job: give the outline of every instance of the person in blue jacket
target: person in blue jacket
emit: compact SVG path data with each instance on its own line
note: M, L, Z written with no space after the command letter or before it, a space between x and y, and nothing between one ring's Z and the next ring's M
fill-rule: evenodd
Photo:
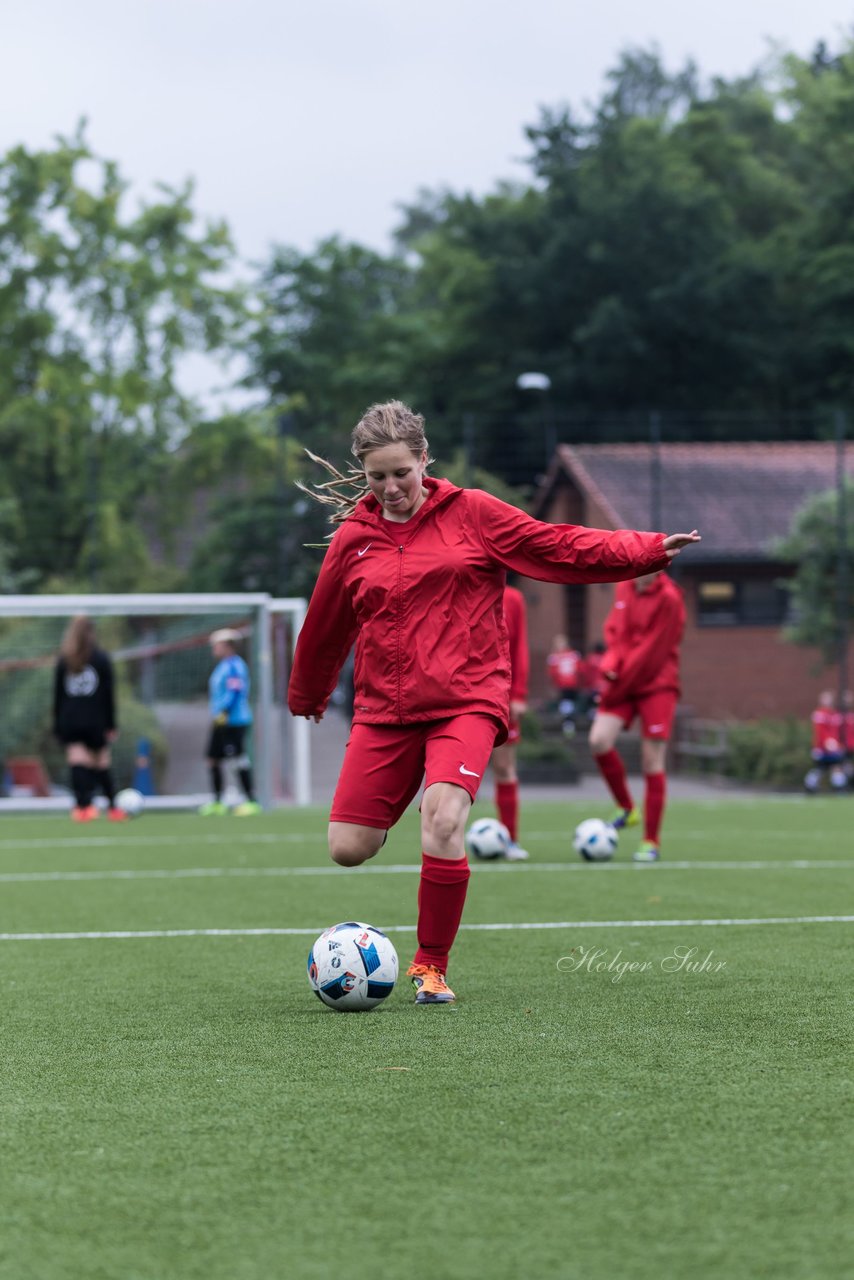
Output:
M206 752L214 800L202 806L199 812L205 816L219 816L230 812L223 801L224 763L234 764L245 799L233 809L234 816L248 816L262 811L255 799L251 766L246 750L247 732L252 723L249 670L246 663L236 651L240 636L239 632L221 628L210 635L212 654L217 661L209 679L209 703L212 724Z

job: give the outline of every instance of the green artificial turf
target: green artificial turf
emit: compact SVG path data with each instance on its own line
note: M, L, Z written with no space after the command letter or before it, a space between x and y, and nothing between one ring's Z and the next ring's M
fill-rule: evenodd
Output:
M475 867L464 924L554 924L557 929L462 930L449 977L460 998L453 1007L415 1008L405 979L376 1013L344 1016L325 1009L308 990L304 962L314 932L342 919L363 919L391 931L404 968L413 950L418 848L416 816L408 814L370 869L327 874L324 812L283 812L248 820L149 815L125 826L73 827L65 818L3 818L0 828L0 933L283 929L307 934L0 940L3 1025L0 1275L15 1280L320 1279L338 1270L384 1278L555 1277L583 1280L815 1278L854 1276L850 1227L852 1062L851 923L702 924L693 920L852 915L854 805L847 798L746 800L722 796L716 804L673 803L667 816L666 866L631 868L629 833L610 866L583 865L569 849L571 829L589 810L573 803L528 805L522 833L532 864Z

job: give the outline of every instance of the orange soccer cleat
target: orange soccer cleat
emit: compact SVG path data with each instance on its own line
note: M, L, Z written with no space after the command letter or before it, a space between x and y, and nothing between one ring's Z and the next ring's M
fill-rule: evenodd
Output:
M416 993L415 1004L448 1003L455 1001L455 994L447 985L444 974L434 965L412 964L406 973L412 980Z

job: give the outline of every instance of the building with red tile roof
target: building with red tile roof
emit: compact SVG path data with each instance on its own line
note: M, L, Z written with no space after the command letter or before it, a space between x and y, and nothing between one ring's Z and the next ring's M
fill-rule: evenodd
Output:
M533 512L540 519L606 528L660 529L669 532L699 529L704 540L678 557L673 571L685 594L688 620L683 648L683 705L697 716L714 719L751 719L763 716L809 716L820 688L836 686L836 671L822 670L818 653L789 643L782 635L789 600L783 583L793 570L776 552L776 545L789 531L795 513L812 497L835 487L837 454L832 442L723 443L560 445L535 496ZM601 638L602 625L614 595L610 585L564 587L527 581L523 586L528 602L534 696L546 696L545 662L554 634L568 634L574 646L588 650ZM846 474L854 481L854 448L845 454Z

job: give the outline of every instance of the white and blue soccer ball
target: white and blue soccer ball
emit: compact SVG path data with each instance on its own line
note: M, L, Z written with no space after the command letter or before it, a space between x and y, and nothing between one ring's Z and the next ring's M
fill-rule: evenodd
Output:
M346 922L332 926L319 935L309 952L307 966L309 984L319 999L329 1007L338 1011L368 1011L383 1003L394 989L399 970L398 957L394 946L385 933L367 923Z
M143 795L137 790L133 788L125 788L117 793L115 797L115 807L123 811L130 817L138 817L143 811L145 803Z
M465 841L468 852L475 857L482 860L495 860L505 856L512 842L508 828L495 818L481 818L474 821L467 831Z
M591 818L581 822L576 828L573 839L573 847L586 861L599 862L611 860L618 845L618 833L614 826L597 818Z

